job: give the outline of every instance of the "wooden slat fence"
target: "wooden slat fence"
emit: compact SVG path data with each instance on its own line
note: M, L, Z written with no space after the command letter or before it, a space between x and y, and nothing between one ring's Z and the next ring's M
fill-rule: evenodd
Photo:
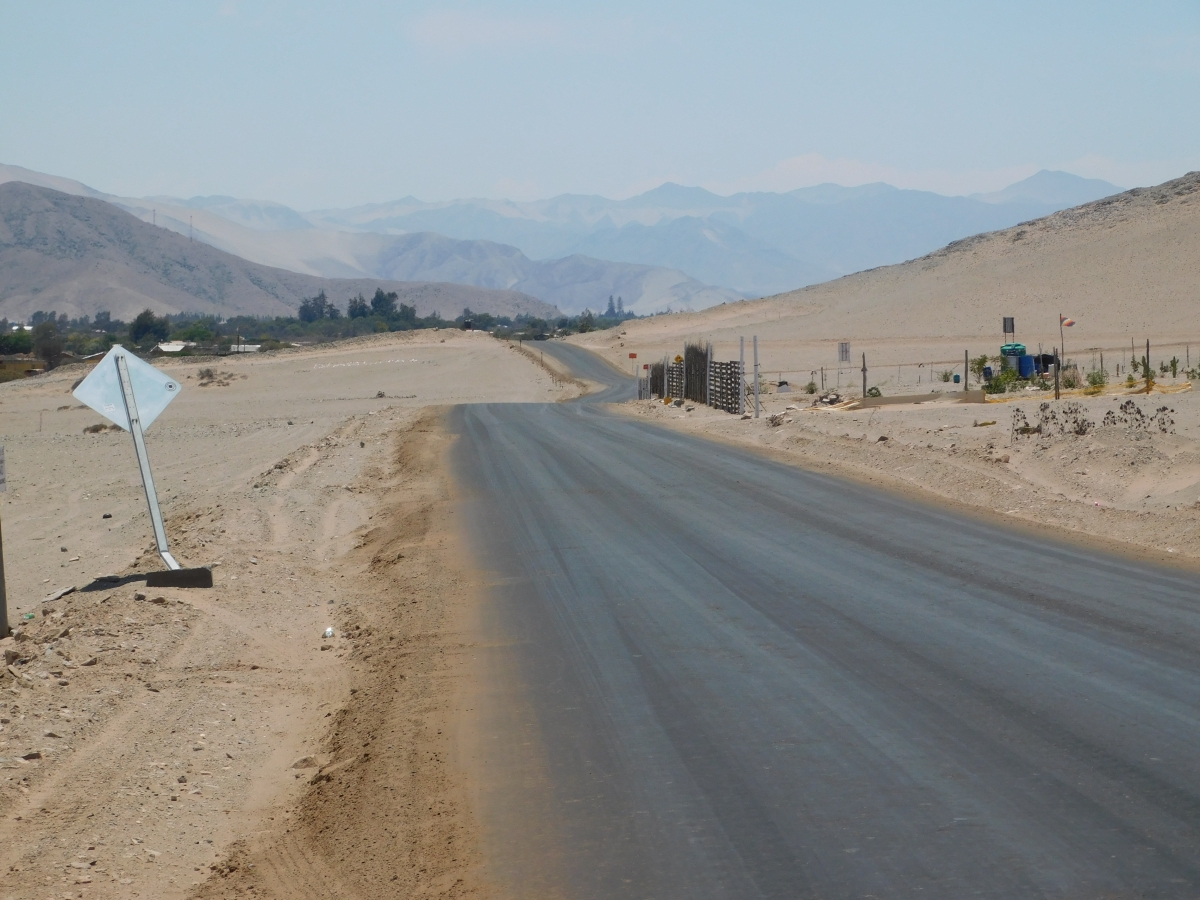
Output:
M684 363L671 363L666 365L666 396L673 398L682 398L684 395Z
M740 361L733 360L726 362L713 361L710 366L710 376L708 388L709 404L713 407L732 414L742 415L745 410L745 385L743 365Z

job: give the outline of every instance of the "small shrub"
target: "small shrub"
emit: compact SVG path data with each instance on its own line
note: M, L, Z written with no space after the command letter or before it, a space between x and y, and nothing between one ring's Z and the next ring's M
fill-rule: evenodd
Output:
M951 382L953 377L953 372L950 370L943 370L939 375L941 382Z
M217 376L216 371L212 368L201 368L198 373L198 376L201 382L215 380Z
M1133 400L1129 399L1123 402L1118 409L1108 411L1101 422L1105 427L1120 426L1137 431L1149 432L1154 431L1165 434L1175 432L1175 423L1172 415L1174 411L1166 406L1159 407L1152 416L1147 416Z
M1126 387L1131 388L1135 386L1136 382L1135 376L1131 373L1127 375L1125 383Z
M1080 386L1078 374L1076 369L1065 370L1061 378L1061 384L1063 388L1070 389L1075 389Z
M1017 389L1021 380L1015 370L1011 369L1001 369L984 387L985 392L989 394L998 394Z
M883 392L877 387L873 386L868 389L867 394L868 397L881 397Z
M805 392L808 394L817 394L818 387L815 381L809 381L805 387Z
M83 429L83 433L88 434L94 434L102 432L106 430L108 426L103 423L98 423L86 427Z

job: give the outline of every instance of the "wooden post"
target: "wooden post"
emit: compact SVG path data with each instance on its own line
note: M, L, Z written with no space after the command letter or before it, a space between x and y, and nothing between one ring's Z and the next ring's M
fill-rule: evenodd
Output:
M867 368L865 358L865 351L862 355L862 370L863 382L862 395L865 399L867 395Z
M1060 400L1060 373L1061 365L1057 349L1055 355L1055 399Z
M706 406L712 406L711 398L712 398L711 386L712 378L712 345L710 341L707 345L706 372L706 381L705 400Z
M964 385L963 389L964 393L968 391L969 387L969 351L964 350Z
M739 377L738 381L739 411L738 415L745 415L745 357L744 336L739 337Z
M759 370L758 345L757 334L753 338L754 389L754 417L759 418L761 409L760 398L760 385Z

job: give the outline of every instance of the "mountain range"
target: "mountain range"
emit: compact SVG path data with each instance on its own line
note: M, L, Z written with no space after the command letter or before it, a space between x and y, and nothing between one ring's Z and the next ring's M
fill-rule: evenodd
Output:
M449 283L415 283L374 278L330 279L258 264L145 222L103 200L17 182L0 183L0 314L12 320L25 320L36 310L52 310L74 317L107 309L114 317L128 320L147 307L158 313L196 312L226 317L237 315L294 315L301 300L322 291L344 311L347 299L361 293L370 297L377 288L398 293L400 302L414 306L422 317L436 312L451 320L465 309L502 315L554 316L556 308L524 293Z
M616 201L597 196L567 195L529 203L472 199L427 204L412 198L342 210L319 210L307 215L316 226L390 234L432 232L460 239L482 239L512 245L534 259L552 259L572 254L676 269L706 283L734 289L744 296L762 296L836 278L849 273L914 258L962 237L1002 228L1117 193L1117 186L1060 172L1043 171L998 193L965 197L949 197L926 191L902 190L883 183L847 188L829 184L782 193L740 193L724 197L703 189L668 183L631 199ZM253 207L243 212L227 201L225 215L239 215L249 225Z
M768 295L915 258L963 237L1004 228L1119 192L1113 184L1044 170L999 192L959 198L877 184L849 188L826 184L784 193L748 192L724 197L701 188L667 184L627 200L570 194L533 202L473 199L426 203L411 197L386 203L302 212L274 202L221 197L131 198L107 195L79 183L10 166L0 166L0 181L19 180L108 201L143 219L261 264L324 277L450 282L524 292L569 312L604 308L609 296L621 296L627 308L639 313L702 308L736 299Z

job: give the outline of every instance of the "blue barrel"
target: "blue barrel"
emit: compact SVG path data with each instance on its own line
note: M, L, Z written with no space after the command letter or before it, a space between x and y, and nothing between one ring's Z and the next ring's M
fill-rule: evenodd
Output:
M1033 356L1029 355L1023 355L1018 358L1018 374L1023 378L1027 379L1033 377L1035 373L1035 361Z
M957 384L961 382L961 378L960 374L956 373L953 376L953 383Z

